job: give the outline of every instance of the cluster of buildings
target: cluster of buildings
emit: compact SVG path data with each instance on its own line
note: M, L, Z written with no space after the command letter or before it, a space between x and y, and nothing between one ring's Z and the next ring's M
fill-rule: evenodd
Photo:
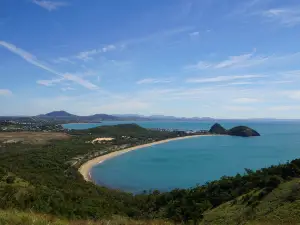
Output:
M64 131L64 129L61 125L57 124L46 123L41 121L35 122L28 122L9 120L0 120L0 131L7 132L27 131L36 132L57 132Z
M149 130L159 131L170 132L177 132L183 134L206 134L210 132L207 130L183 130L168 128L153 128Z

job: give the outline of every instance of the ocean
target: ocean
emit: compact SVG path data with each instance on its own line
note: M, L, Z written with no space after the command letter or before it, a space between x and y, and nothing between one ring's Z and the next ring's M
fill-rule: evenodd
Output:
M243 174L246 168L254 170L289 161L300 157L300 122L272 121L263 122L241 121L221 121L220 123L227 128L239 125L246 125L258 131L263 136L247 138L226 136L211 136L187 139L178 141L174 141L137 150L122 155L108 160L94 167L91 172L92 178L97 184L106 186L112 188L134 193L138 193L147 190L153 190L168 191L177 188L188 188L203 184L209 181L218 179L223 176L232 176L238 173ZM209 129L213 125L213 121L201 122L177 122L145 121L147 122L134 121L118 122L114 121L112 122L104 122L100 124L66 124L64 128L80 129L84 129L101 125L111 125L123 123L136 123L147 128L169 128L187 130Z

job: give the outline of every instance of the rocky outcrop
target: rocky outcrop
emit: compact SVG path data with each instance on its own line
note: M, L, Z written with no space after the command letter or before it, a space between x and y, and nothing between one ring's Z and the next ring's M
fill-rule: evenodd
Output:
M231 129L227 130L222 126L218 123L217 123L213 125L209 131L212 134L227 135L245 137L260 136L260 134L256 131L246 126L238 126Z
M222 126L218 123L215 123L211 128L209 131L210 133L215 134L227 134L227 130Z
M260 136L260 134L256 131L246 126L238 126L233 128L229 130L228 131L228 135L237 136L245 137Z

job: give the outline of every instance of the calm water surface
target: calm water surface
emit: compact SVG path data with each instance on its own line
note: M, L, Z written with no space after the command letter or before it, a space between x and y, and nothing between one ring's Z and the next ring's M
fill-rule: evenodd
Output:
M114 188L136 193L144 190L157 189L164 191L170 190L176 188L187 188L213 180L217 179L224 175L229 176L244 172L244 168L257 169L279 163L283 163L296 158L300 158L300 122L230 122L226 121L220 123L228 128L238 125L247 125L257 130L263 136L252 138L246 138L225 136L213 137L202 137L170 142L163 144L145 148L116 157L94 167L91 172L93 179L99 184ZM202 129L209 129L213 122L166 122L149 121L145 122L135 122L144 127L149 128L169 128L189 130ZM129 122L117 122L117 121L98 124L71 124L65 125L66 128L83 129L90 127L102 125L110 125Z

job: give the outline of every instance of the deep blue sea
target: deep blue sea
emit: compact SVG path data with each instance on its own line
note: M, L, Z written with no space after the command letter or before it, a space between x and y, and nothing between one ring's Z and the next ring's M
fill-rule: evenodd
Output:
M186 188L193 187L200 184L217 179L225 175L230 176L239 173L244 173L244 168L257 169L275 164L283 163L296 158L300 158L300 122L270 122L226 121L220 123L227 128L230 128L237 125L246 125L258 131L263 136L247 138L224 136L201 137L175 141L153 146L130 152L106 161L94 167L91 172L93 180L100 185L135 193L145 190L150 190L157 189L163 191L170 190L176 188ZM189 130L205 129L209 129L214 122L161 122L154 121L140 122L117 122L104 122L100 124L66 124L65 128L82 129L102 125L110 125L124 123L136 123L147 128L169 128Z

